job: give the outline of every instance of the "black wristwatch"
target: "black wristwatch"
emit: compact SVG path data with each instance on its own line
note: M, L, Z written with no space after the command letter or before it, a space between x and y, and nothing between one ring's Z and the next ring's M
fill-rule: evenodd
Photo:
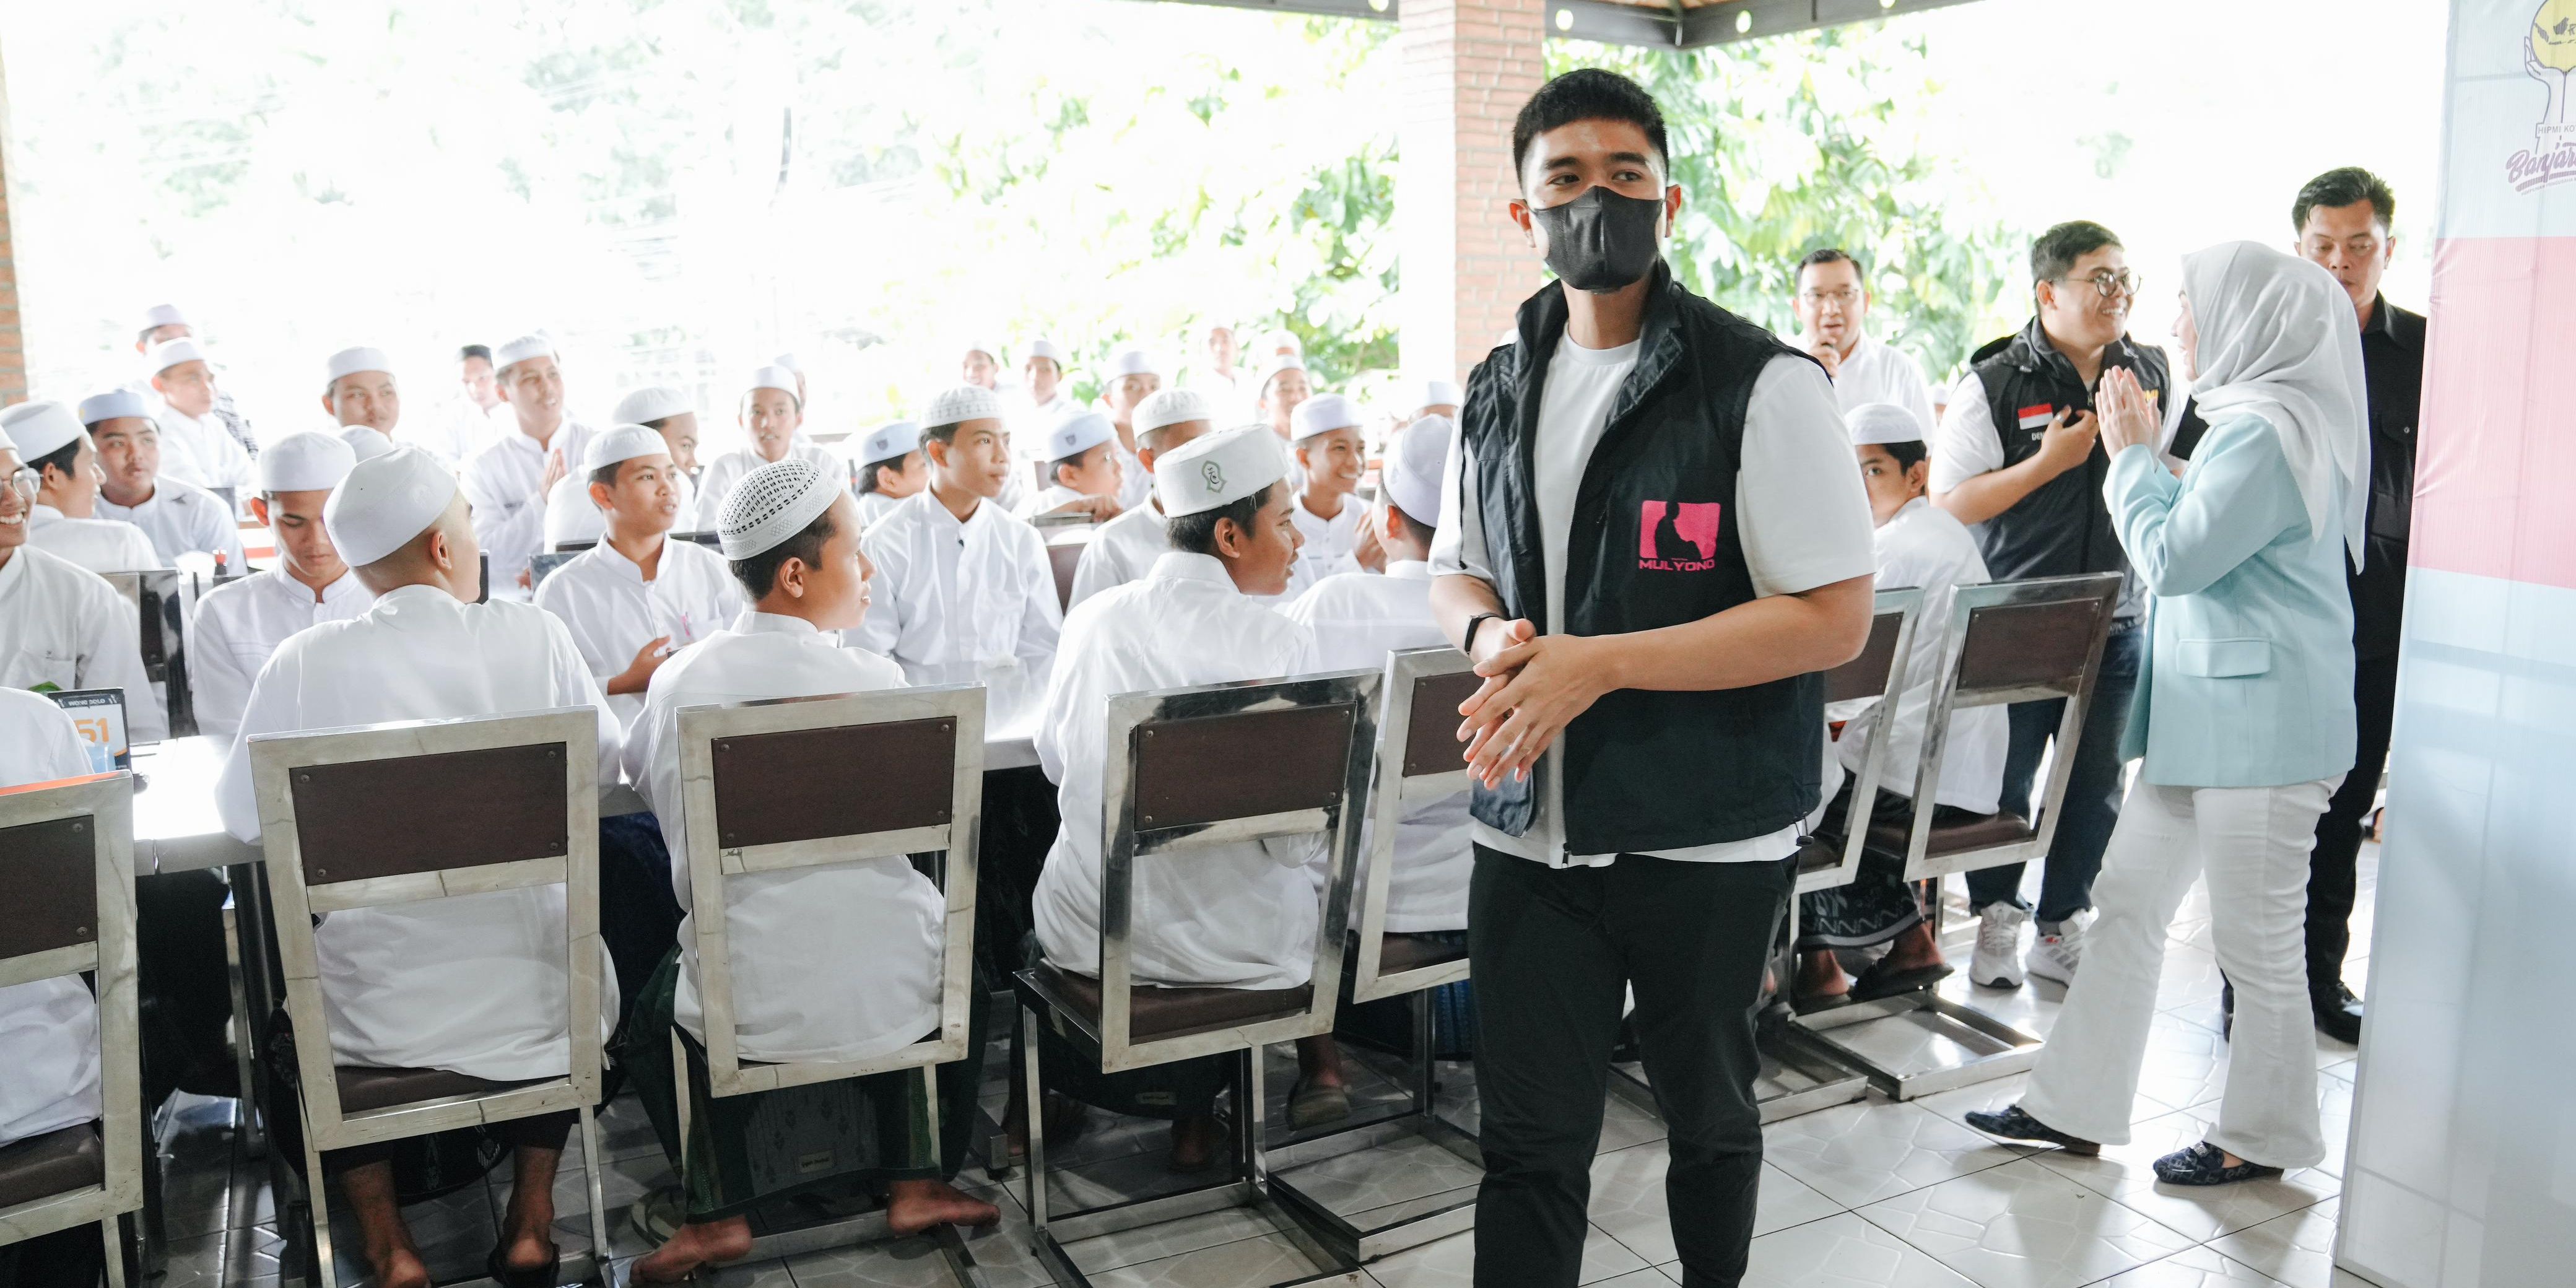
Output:
M1490 621L1500 620L1500 615L1493 613L1481 613L1472 617L1466 625L1462 650L1472 657L1474 643L1481 626Z

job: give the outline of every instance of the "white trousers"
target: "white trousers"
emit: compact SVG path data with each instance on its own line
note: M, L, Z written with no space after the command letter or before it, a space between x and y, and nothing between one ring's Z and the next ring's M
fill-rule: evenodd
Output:
M2126 800L2092 893L2098 916L2087 934L2080 968L2021 1103L2029 1114L2059 1131L2107 1144L2125 1143L2158 990L2170 924L2196 875L2207 874L2217 960L2235 989L2235 1015L2223 1101L2210 1142L2243 1159L2284 1169L2312 1166L2325 1157L2318 1112L2313 1019L2305 969L2304 925L2312 832L2340 779L2276 787L2188 788L2135 783Z

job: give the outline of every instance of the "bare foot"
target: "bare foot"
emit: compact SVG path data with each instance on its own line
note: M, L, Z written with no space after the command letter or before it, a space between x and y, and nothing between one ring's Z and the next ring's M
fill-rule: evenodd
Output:
M1177 1120L1172 1124L1170 1165L1173 1170L1181 1172L1197 1172L1211 1165L1222 1134L1221 1126L1213 1114L1198 1114Z
M1800 954L1796 983L1796 999L1802 1002L1810 1002L1848 995L1849 979L1844 973L1834 952L1829 949L1811 951Z
M416 1249L406 1245L382 1249L369 1249L366 1254L376 1283L386 1288L432 1288L433 1281L429 1271Z
M887 1219L889 1231L898 1237L916 1234L941 1224L973 1228L993 1225L1000 1219L997 1207L959 1191L944 1181L930 1180L894 1181L889 1188Z
M745 1216L716 1221L682 1225L663 1246L637 1261L631 1269L635 1283L669 1284L684 1282L691 1273L703 1266L731 1262L750 1255L754 1240Z
M1929 922L1919 923L1893 940L1883 960L1883 969L1891 972L1917 969L1941 965L1945 960Z
M1346 1085L1343 1063L1337 1044L1329 1034L1297 1040L1301 1079L1313 1087L1340 1088Z

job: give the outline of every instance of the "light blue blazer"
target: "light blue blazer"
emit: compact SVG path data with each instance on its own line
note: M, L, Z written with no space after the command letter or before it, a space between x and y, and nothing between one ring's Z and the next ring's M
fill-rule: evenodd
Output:
M2143 780L2159 785L2199 787L2277 786L2335 778L2351 769L2355 756L2353 628L2341 535L2313 531L2274 427L2260 416L2241 414L2210 426L2180 480L2149 450L2134 446L2113 459L2105 484L2106 502L2135 572L2151 595L2149 655L2133 698L2121 755L2145 758Z

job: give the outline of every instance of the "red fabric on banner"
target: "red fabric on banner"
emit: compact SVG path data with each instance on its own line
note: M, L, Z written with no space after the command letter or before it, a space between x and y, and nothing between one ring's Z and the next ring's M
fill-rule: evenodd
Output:
M2567 490L2576 477L2576 293L2544 291L2545 284L2576 281L2576 237L2444 240L2436 246L2410 552L2410 565L2576 589L2576 505Z

